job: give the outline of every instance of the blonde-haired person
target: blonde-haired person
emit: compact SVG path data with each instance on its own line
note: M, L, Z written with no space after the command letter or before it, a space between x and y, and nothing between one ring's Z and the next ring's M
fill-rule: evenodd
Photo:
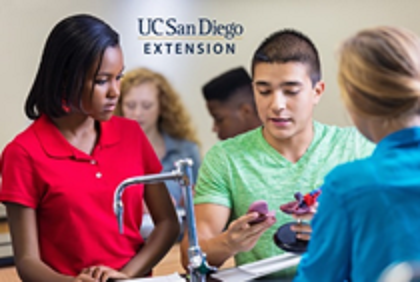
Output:
M163 167L163 171L171 171L174 167L174 162L182 158L190 158L194 161L193 172L193 176L196 180L198 169L201 163L198 140L190 118L177 93L165 77L161 74L145 68L138 68L130 71L125 74L121 82L121 95L116 110L117 114L137 121L140 125L151 143L161 162ZM175 181L165 181L166 185L178 210L182 210L182 192L179 184ZM142 228L142 234L146 237L150 230L145 224Z
M420 105L420 38L408 30L394 27L379 27L361 31L348 39L342 45L339 58L339 82L343 99L353 121L362 134L379 145L370 157L338 166L326 177L319 203L319 208L312 223L313 231L308 251L304 256L300 264L296 281L376 281L383 270L391 263L409 260L420 260L420 245L417 240L420 233Z

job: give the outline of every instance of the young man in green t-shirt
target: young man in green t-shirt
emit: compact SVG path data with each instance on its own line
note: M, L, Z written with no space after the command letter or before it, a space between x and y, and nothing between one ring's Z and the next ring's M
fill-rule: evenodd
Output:
M322 185L324 176L336 165L369 155L373 149L373 145L365 139L353 128L340 128L319 123L313 120L313 110L324 92L324 83L321 79L321 72L318 52L309 38L299 32L292 30L283 30L273 34L262 43L253 56L252 64L253 86L257 110L263 126L231 139L216 144L206 155L199 172L194 202L198 237L201 248L206 254L210 265L221 266L230 256L235 256L236 265L240 265L283 253L274 243L273 236L279 226L293 219L283 213L279 209L280 204L291 201L295 192L306 193ZM259 215L255 213L246 214L250 204L257 200L267 200L270 210L276 210L276 219L268 218L261 223L253 225L248 224ZM187 265L187 237L182 244L183 266ZM309 241L309 235L301 238Z

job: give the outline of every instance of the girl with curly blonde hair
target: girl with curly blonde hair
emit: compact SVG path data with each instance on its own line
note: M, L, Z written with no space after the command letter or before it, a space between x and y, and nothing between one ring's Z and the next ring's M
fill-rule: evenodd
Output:
M194 163L193 169L194 179L197 175L198 168L201 162L197 137L192 125L191 120L181 101L180 97L168 81L163 75L146 68L138 68L132 70L125 74L121 82L121 93L117 107L116 114L138 121L148 138L161 161L164 171L169 171L173 169L173 165L176 160L183 158L191 158ZM167 181L166 184L177 207L181 206L182 193L178 184L174 181Z

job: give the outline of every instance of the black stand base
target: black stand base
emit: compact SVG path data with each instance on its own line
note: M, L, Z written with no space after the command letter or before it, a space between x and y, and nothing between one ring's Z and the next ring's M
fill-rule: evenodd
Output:
M293 225L299 224L296 222L292 222L284 225L280 227L274 235L274 241L277 246L282 249L288 252L296 253L301 254L299 253L304 253L307 249L308 241L301 240L296 238L296 233L289 228ZM303 224L307 224L305 223L300 223Z

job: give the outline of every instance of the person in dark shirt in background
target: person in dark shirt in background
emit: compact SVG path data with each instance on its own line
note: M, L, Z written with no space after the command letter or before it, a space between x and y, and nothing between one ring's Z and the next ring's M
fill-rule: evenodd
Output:
M261 123L256 110L250 76L243 67L238 67L225 72L209 81L203 86L202 90L206 103L207 108L214 121L213 124L213 131L217 134L219 139L224 140L258 127Z

